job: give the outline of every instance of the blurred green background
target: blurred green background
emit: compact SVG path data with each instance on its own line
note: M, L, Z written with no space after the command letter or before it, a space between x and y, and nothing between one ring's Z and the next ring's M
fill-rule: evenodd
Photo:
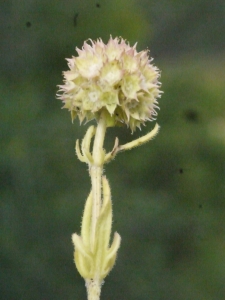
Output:
M90 182L86 165L79 162L74 153L75 139L82 138L89 125L79 126L77 119L72 125L68 111L61 109L62 103L55 99L56 85L62 83L62 71L68 69L65 59L75 54L75 47L81 47L85 39L101 37L106 43L110 35L126 38L132 45L138 40L138 51L149 48L155 64L162 70L161 79L164 93L161 99L158 120L161 130L158 136L148 144L117 156L117 158L104 168L112 188L114 215L113 229L121 234L122 242L116 265L108 277L103 287L101 299L160 300L225 300L225 97L225 4L223 0L211 1L203 0L187 1L107 0L92 1L70 0L62 1L54 0L6 1L0 0L1 45L0 73L1 105L0 116L1 138L0 157L1 249L0 256L1 276L0 299L8 300L73 299L87 299L83 280L77 272L73 263L73 250L71 234L79 231L84 202L90 190ZM127 128L109 128L105 146L109 151L117 135L123 144L151 130L154 124L150 123L132 136Z

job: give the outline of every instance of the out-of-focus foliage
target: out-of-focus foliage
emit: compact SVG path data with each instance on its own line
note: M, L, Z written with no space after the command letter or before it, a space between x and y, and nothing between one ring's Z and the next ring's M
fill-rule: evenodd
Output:
M224 1L97 1L14 1L1 1L0 87L1 95L0 126L1 130L0 164L1 250L1 288L0 299L26 300L47 299L87 299L83 280L75 270L71 234L80 231L80 222L84 204L90 188L87 166L80 163L74 155L75 140L83 137L88 125L80 127L76 120L72 126L68 112L60 109L61 103L55 99L56 85L62 82L61 72L67 68L64 58L75 54L74 46L81 47L84 39L102 37L106 42L110 34L123 36L133 44L137 40L139 49L148 46L155 57L155 63L162 71L162 88L165 92L160 101L160 111L158 119L161 129L156 139L140 148L121 154L105 168L112 190L114 214L114 231L118 231L123 239L116 266L106 280L102 293L102 299L224 300L225 296L225 170L225 101L224 73L225 67L224 51L225 33L224 19L225 8ZM108 129L106 148L111 149L116 135L124 143L147 132L153 127L152 123L132 136L127 128Z

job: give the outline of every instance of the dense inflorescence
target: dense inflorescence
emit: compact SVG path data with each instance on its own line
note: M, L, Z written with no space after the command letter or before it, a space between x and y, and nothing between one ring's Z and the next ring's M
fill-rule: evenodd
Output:
M100 38L95 42L90 39L90 44L84 43L82 50L75 48L79 56L67 59L70 70L63 72L64 80L64 85L59 86L59 91L58 98L62 100L65 106L71 113L73 121L77 115L81 123L84 120L98 119L103 109L107 117L107 126L113 126L125 124L130 127L132 131L149 121L153 120L156 115L157 102L157 98L159 98L161 93L159 89L161 84L158 80L160 75L158 68L151 64L152 60L148 55L148 50L137 52L136 48L136 44L132 47L122 38L110 38L106 45Z

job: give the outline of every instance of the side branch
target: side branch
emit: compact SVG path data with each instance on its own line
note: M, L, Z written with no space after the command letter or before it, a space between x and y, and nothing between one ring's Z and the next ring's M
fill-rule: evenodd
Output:
M127 150L131 150L131 149L139 146L149 141L155 137L159 131L159 126L156 122L156 124L153 130L147 134L135 140L130 142L123 145L119 145L119 141L117 137L115 140L115 143L113 148L112 151L106 154L105 157L104 163L107 163L114 159L117 153L123 151Z
M149 141L155 137L159 131L159 126L156 122L156 124L153 130L147 134L133 141L123 145L119 146L117 152L128 150L132 150L131 149L144 144L145 143Z

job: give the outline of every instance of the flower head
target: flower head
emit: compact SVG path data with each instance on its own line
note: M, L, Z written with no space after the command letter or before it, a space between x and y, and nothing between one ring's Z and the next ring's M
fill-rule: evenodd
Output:
M81 50L77 48L78 56L67 59L70 70L63 72L64 78L64 85L59 86L59 91L58 98L62 100L65 106L71 113L73 120L77 115L81 123L84 120L98 119L103 109L106 113L107 117L107 125L110 126L125 124L133 131L142 124L149 120L153 120L156 115L157 100L160 96L159 70L151 64L152 59L148 58L148 50L137 52L136 47L136 43L132 48L123 38L110 38L106 45L100 38L95 42L91 40L89 45L86 41Z

